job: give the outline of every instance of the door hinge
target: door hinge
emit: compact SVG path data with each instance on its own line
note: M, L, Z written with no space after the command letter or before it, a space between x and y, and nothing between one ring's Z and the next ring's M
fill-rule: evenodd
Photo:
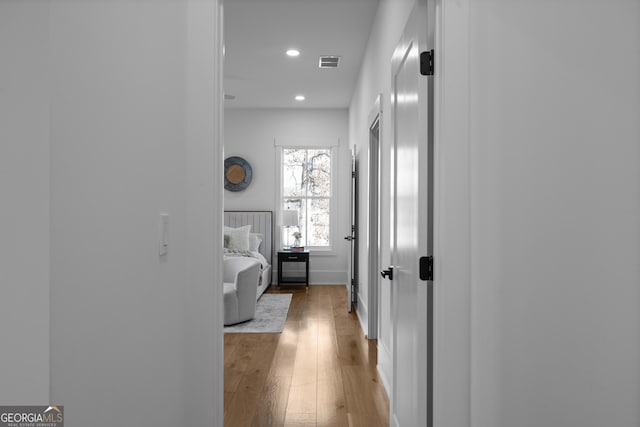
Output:
M419 259L419 276L420 280L427 281L433 281L433 256L424 256Z
M429 51L425 51L420 54L420 71L421 75L428 76L434 76L434 50L432 49Z

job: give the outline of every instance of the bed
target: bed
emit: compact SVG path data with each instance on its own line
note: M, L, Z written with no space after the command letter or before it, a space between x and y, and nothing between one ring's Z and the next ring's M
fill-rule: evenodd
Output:
M258 299L271 283L272 279L273 237L273 211L224 211L224 220L225 230L234 229L238 230L249 225L250 227L251 244L255 245L247 250L238 250L233 247L229 248L227 237L228 236L225 232L225 257L247 256L258 259L261 264L261 273L257 293ZM262 238L256 250L250 250L255 248L256 238Z

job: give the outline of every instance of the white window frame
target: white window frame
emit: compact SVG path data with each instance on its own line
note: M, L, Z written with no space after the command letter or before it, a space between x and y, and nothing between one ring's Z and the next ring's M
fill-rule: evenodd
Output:
M284 209L283 202L283 153L285 149L308 150L318 149L319 150L330 150L331 160L331 171L330 175L331 183L330 210L330 221L329 242L329 246L305 246L305 248L317 253L320 252L327 255L333 254L333 249L336 239L337 214L338 206L338 199L336 191L336 170L338 151L338 147L332 146L310 145L288 145L286 146L278 146L276 152L276 158L277 186L275 206L277 207L277 211L278 219L277 224L281 224L280 212ZM279 240L282 240L282 233L280 230L277 234ZM286 242L280 241L278 247L283 247Z

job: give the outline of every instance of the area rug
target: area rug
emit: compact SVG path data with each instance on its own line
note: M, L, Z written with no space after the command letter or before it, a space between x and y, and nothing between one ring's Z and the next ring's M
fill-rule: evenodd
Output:
M257 302L256 309L256 313L254 319L241 323L224 327L224 333L279 333L283 330L289 307L292 298L292 294L263 294Z

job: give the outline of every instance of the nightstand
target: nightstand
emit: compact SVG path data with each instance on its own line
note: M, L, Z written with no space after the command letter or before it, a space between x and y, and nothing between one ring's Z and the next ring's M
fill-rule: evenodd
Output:
M309 250L303 251L278 251L278 287L282 284L305 284L308 290L309 282ZM288 272L284 270L286 265L291 263L305 263L304 271Z

